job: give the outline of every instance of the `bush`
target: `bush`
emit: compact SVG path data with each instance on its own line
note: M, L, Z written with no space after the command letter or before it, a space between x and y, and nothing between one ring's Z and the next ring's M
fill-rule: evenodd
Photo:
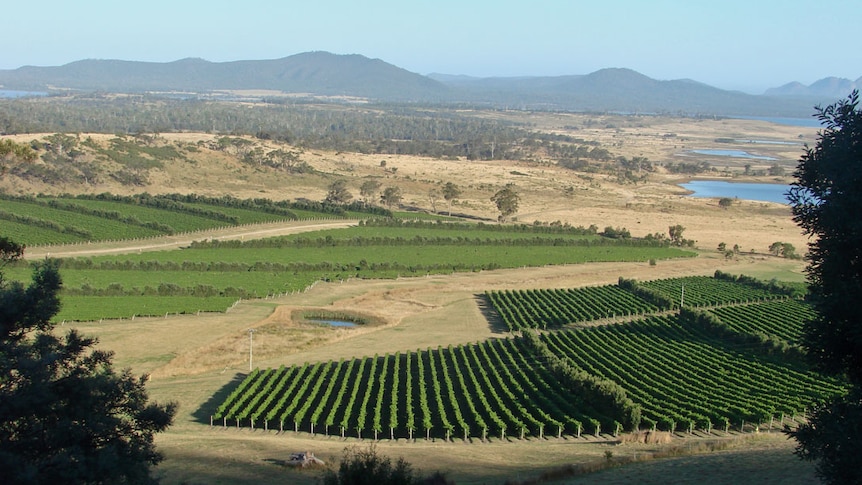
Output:
M393 485L416 484L455 485L452 481L446 479L445 475L437 472L424 479L414 477L413 467L401 457L394 465L388 457L377 453L376 448L372 443L366 450L355 447L346 447L338 471L328 470L323 479L324 485Z

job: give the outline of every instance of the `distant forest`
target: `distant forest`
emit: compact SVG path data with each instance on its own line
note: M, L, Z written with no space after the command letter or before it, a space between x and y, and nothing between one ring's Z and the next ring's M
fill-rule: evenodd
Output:
M168 98L144 95L93 95L0 100L0 134L45 133L99 133L122 134L159 133L190 131L236 136L246 135L286 142L299 147L363 153L408 154L440 158L463 157L473 160L505 159L520 160L540 152L551 158L565 158L572 155L572 145L590 145L586 141L571 137L534 132L524 125L460 113L456 110L413 105L370 105L316 104L279 100L250 103Z

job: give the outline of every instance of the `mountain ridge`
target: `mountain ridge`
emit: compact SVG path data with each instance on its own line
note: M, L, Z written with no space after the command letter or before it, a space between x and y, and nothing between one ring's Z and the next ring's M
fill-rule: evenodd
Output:
M203 93L237 90L268 90L315 96L345 96L383 102L405 102L467 104L500 108L690 114L808 117L814 105L833 102L849 93L852 81L828 77L808 87L791 83L761 96L724 90L690 79L656 80L628 68L607 68L583 75L505 77L477 77L441 74L420 75L378 59L373 59L357 54L334 54L323 51L311 51L277 59L212 62L198 58L186 58L164 63L136 61L86 59L51 67L24 66L13 70L0 70L0 85L5 89L32 91L72 90L129 93L154 92L180 92ZM838 96L834 93L843 89L847 91Z

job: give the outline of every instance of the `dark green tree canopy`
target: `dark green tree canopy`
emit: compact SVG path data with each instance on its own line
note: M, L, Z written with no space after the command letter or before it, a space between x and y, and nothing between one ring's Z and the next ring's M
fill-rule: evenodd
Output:
M799 163L789 195L795 221L810 238L808 275L811 299L818 311L819 318L807 326L804 344L815 365L821 370L831 374L846 375L854 385L862 385L862 307L857 304L862 298L862 113L857 109L858 93L854 92L849 98L824 108L818 108L818 116L825 128L820 134L818 144L813 148L807 148Z
M112 353L91 348L97 342L72 330L62 337L55 335L50 321L59 309L58 292L61 286L57 263L49 260L35 266L32 283L25 288L20 282L0 283L0 411L0 466L4 483L48 484L69 483L153 483L149 468L162 460L153 443L154 434L163 431L171 424L176 407L173 403L162 405L149 402L144 385L147 376L136 378L127 371L116 373L112 366ZM6 262L7 256L16 254L16 244L0 236L0 252Z
M808 273L809 297L818 316L805 324L802 344L812 364L823 372L848 378L850 385L849 392L826 402L813 403L806 423L788 433L798 441L796 452L802 458L817 461L817 475L828 484L862 483L862 468L858 465L862 450L862 307L859 303L862 299L862 113L858 109L858 92L854 91L848 98L825 108L817 107L817 114L824 127L814 148L807 148L794 174L795 180L788 194L795 220L810 238Z

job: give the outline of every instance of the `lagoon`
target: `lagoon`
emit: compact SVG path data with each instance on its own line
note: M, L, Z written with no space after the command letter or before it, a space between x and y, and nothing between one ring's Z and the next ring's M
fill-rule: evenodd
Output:
M761 160L777 160L773 157L754 155L742 150L724 149L697 149L690 151L691 153L716 156L724 156L736 158L743 158Z
M789 191L790 186L782 184L744 183L737 183L721 181L697 180L679 185L692 192L689 196L704 198L717 198L726 197L747 200L762 201L789 204L785 194Z

